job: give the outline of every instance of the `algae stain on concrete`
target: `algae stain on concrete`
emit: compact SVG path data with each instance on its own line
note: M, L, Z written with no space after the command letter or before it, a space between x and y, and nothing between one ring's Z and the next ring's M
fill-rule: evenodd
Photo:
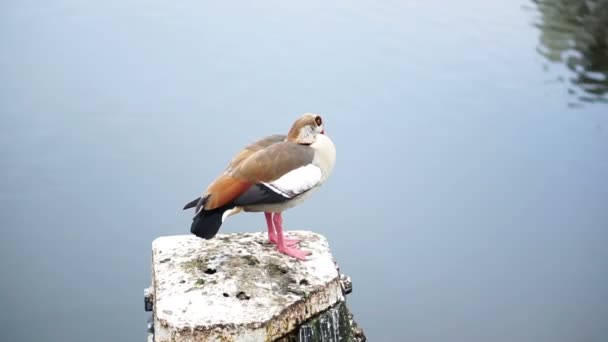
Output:
M265 268L266 274L269 279L273 279L277 287L281 294L286 294L290 293L301 297L305 297L307 295L306 291L299 289L297 285L298 283L296 279L291 275L289 269L271 262L268 262Z
M352 321L348 309L345 302L342 302L337 305L325 311L303 323L299 328L276 341L277 342L316 342L339 341L349 342L360 341L356 335L357 326Z
M199 270L203 271L207 269L207 264L208 260L199 258L197 258L192 260L182 263L182 267L187 271L191 273L197 271L195 270Z

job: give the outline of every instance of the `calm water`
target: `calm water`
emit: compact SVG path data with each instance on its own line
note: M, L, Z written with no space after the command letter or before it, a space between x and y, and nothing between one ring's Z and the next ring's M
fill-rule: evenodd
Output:
M201 191L241 146L262 135L286 132L294 118L307 111L321 112L339 152L332 179L308 203L285 214L285 228L314 230L326 234L343 271L353 278L355 289L348 302L371 341L604 341L608 340L608 70L606 2L540 1L428 1L373 1L242 2L227 4L197 1L119 0L90 2L61 0L53 1L5 1L0 4L0 237L0 341L142 341L146 337L142 290L149 285L150 241L161 235L188 233L190 216L179 209ZM223 228L223 232L263 230L263 215L234 216Z

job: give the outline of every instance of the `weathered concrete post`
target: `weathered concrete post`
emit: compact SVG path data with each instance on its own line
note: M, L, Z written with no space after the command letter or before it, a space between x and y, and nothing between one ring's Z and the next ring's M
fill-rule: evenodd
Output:
M152 285L146 292L146 310L153 310L153 342L208 341L227 341L244 342L265 341L298 342L335 341L366 341L363 332L357 327L347 309L344 296L352 290L349 278L339 274L339 270L331 254L327 241L323 236L310 232L289 232L289 236L301 239L300 247L313 253L303 262L278 253L273 245L269 244L265 233L220 234L211 240L203 240L190 235L161 237L153 241L152 266Z

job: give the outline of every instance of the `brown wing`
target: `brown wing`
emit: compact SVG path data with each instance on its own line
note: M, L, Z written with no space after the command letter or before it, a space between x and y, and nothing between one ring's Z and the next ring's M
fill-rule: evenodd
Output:
M232 170L231 175L238 179L248 181L253 184L263 182L270 182L279 178L289 172L298 168L312 163L314 155L313 149L306 145L301 145L287 141L283 141L271 145L252 154L244 160Z
M254 153L276 143L284 141L286 139L286 135L273 135L268 137L263 138L249 145L242 150L238 153L237 153L228 166L226 170L227 173L230 173L243 162L243 161Z
M242 162L255 153L274 144L284 141L286 137L285 135L273 135L261 139L247 146L236 155L229 164L224 174L219 177L209 185L203 196L206 200L204 206L205 210L211 210L222 206L226 204L242 194L253 184L246 179L234 174L234 170L239 167Z

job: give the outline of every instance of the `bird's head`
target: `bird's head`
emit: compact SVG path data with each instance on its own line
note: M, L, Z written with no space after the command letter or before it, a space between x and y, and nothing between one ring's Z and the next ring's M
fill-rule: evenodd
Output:
M325 134L324 126L323 125L323 121L320 115L311 113L306 113L296 120L292 126L288 134L287 140L300 144L304 144L308 145L314 143L316 139L317 134Z

